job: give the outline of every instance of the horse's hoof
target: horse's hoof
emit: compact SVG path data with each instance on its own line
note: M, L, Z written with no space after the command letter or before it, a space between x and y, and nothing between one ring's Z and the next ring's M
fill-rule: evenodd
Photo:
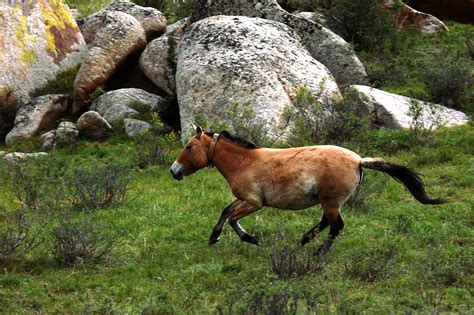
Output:
M246 234L242 236L241 240L245 242L247 242L258 246L262 245L260 243L260 239L257 237L259 236Z
M217 238L210 238L208 242L209 245L212 245L218 242L220 240Z
M310 240L310 238L306 236L304 236L301 241L301 245L303 246L309 242Z

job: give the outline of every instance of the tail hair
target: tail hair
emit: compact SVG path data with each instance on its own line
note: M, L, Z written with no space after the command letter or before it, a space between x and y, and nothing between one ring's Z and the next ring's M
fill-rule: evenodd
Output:
M432 199L428 197L425 191L424 184L421 177L418 173L411 169L407 167L388 162L380 158L363 158L361 162L361 167L366 168L372 169L386 173L396 180L404 184L405 186L415 198L415 199L424 204L440 204L448 202L442 198Z

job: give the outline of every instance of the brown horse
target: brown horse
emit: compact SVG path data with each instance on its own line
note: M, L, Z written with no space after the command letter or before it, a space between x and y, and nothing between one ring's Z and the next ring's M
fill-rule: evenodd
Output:
M326 251L344 226L341 214L341 208L362 180L362 168L368 168L384 172L404 184L415 198L423 204L439 204L445 202L440 199L430 199L425 192L423 182L417 173L406 167L387 162L380 158L362 158L354 152L340 147L328 145L282 149L260 148L251 143L231 135L227 132L215 133L206 133L200 126L195 126L195 133L171 167L170 171L175 179L179 180L207 166L215 166L228 182L236 199L224 209L210 236L209 244L216 243L226 220L243 241L258 245L260 239L247 233L239 224L238 220L266 206L295 210L307 208L320 203L324 211L320 222L303 235L301 243L306 244L328 226L330 226L330 233L318 251Z

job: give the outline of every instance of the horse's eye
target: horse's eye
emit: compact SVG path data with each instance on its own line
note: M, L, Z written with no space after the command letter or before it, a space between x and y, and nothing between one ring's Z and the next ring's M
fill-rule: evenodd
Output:
M186 150L191 151L192 147L193 146L190 145L186 146Z

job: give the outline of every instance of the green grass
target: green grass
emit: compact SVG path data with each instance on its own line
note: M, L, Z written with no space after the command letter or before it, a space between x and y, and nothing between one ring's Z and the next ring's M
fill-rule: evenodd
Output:
M3 266L0 277L0 313L76 313L81 312L116 313L213 313L223 310L243 308L263 290L268 295L287 292L298 301L300 314L313 302L313 308L325 312L403 313L408 312L472 312L474 305L472 297L474 224L473 209L473 128L466 126L437 132L432 146L418 146L391 155L381 152L377 146L366 145L359 150L414 167L425 175L428 193L433 196L447 197L451 203L438 206L425 206L417 203L401 185L382 174L367 169L364 187L369 190L362 209L344 209L345 229L325 259L325 266L320 272L289 280L280 280L270 269L270 257L275 248L295 242L320 218L320 207L300 211L262 210L241 221L247 230L260 236L265 246L257 247L241 242L229 226L225 225L220 242L213 246L207 246L207 240L220 212L233 198L225 181L215 169L205 169L179 182L172 179L166 166L154 166L145 170L131 169L134 179L128 201L121 206L99 210L94 214L104 230L118 235L115 249L100 261L78 263L72 267L61 267L52 256L48 226L43 233L48 241L26 256ZM131 161L137 146L118 137L105 144L80 143L76 156L67 149L59 150L58 155L65 163L84 163L93 165L105 159ZM390 139L397 135L380 131L378 138ZM1 184L0 192L4 196L11 196L8 187ZM321 243L321 238L308 245L314 249ZM370 184L375 181L380 184L376 191Z

